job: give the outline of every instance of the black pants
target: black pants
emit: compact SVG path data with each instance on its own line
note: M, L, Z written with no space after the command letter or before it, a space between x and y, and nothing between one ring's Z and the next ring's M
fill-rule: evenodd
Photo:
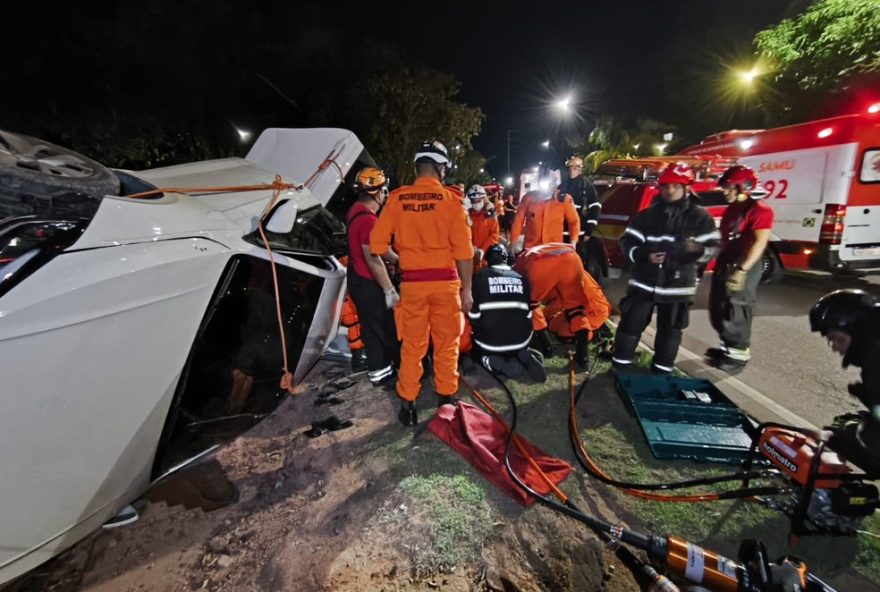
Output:
M627 295L620 301L621 318L616 335L614 349L614 361L619 365L632 364L642 332L650 323L655 306L657 311L657 328L654 346L653 366L662 371L670 372L673 368L678 349L682 338L682 331L688 326L690 301L671 302L653 302L652 295L636 288L629 288Z
M383 291L378 282L361 277L350 269L347 275L348 289L357 310L361 328L361 335L366 353L368 369L372 373L384 370L393 365L399 366L400 347L395 326L393 311L386 308Z
M763 269L761 265L756 265L747 273L745 288L742 292L729 293L725 285L733 269L732 265L724 263L721 258L712 276L709 304L710 321L719 336L723 345L734 353L736 357L743 357L747 360L751 337L751 326L754 307Z

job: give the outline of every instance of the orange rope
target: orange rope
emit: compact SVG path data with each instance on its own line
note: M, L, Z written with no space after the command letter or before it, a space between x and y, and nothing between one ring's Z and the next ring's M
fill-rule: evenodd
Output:
M133 199L143 198L164 193L217 193L240 192L266 190L273 190L279 192L285 190L302 190L305 186L289 183L283 183L280 176L276 175L275 180L271 183L266 183L250 185L207 187L167 187L159 188L139 193L127 195L122 197Z
M335 167L340 177L340 182L344 182L344 174L336 160L342 152L342 148L330 152L303 184L284 183L280 175L276 175L272 183L232 186L204 187L166 187L124 196L130 199L140 199L164 193L213 194L220 193L273 190L272 197L258 219L257 227L269 259L272 275L277 318L281 344L283 363L280 388L291 394L297 394L293 380L293 376L289 369L285 330L281 305L279 283L274 255L264 230L263 223L266 217L276 205L282 192L286 190L300 191L309 185L319 174L328 169L331 165Z
M568 498L544 472L525 448L522 444L518 435L514 434L512 440L517 449L530 465L538 474L553 493L564 505L568 502ZM472 392L474 396L504 428L509 433L510 429L504 420L500 415L492 406L463 376L459 378Z

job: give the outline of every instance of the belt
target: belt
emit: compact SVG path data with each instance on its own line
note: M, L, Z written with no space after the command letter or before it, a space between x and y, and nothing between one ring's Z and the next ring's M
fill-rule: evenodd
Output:
M459 280L458 272L454 269L444 268L428 268L430 269L404 270L401 271L401 282L454 281Z

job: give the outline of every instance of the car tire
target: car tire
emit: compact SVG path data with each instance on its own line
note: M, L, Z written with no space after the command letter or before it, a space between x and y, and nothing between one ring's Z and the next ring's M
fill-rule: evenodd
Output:
M579 245L579 249L585 270L591 275L596 282L603 286L607 282L608 272L604 257L604 251L599 244L594 242L597 239L592 239Z
M763 267L761 282L763 284L778 283L784 276L784 268L778 256L773 248L767 247L762 256L761 264Z
M94 210L104 195L119 195L120 181L110 169L91 159L73 151L39 139L16 133L0 130L0 218L15 215L44 215L62 212L75 214L82 210Z

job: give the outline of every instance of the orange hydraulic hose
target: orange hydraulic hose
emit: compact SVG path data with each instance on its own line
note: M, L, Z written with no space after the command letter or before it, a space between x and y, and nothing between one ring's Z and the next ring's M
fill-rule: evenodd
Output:
M595 464L584 448L580 438L575 409L575 372L573 358L569 353L569 392L570 406L569 410L570 424L580 455L593 471L607 479L614 480ZM675 502L685 502L687 503L720 501L720 497L718 493L685 495L667 495L625 488L618 488L623 492L629 495L652 501Z

